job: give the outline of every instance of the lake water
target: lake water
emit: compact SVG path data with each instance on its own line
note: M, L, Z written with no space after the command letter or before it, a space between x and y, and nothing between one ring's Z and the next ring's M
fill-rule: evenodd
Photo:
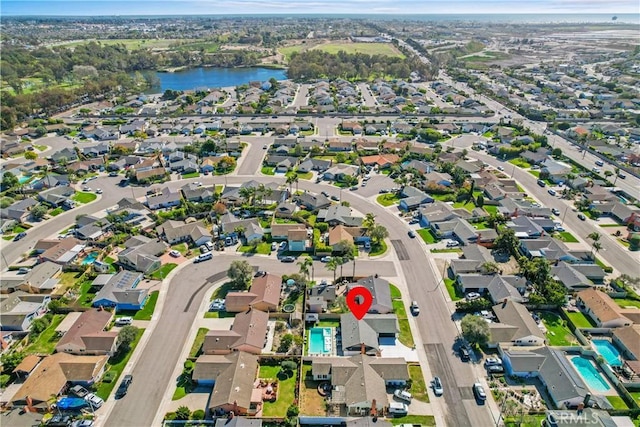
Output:
M267 81L272 78L279 80L283 80L287 79L286 70L255 67L249 68L203 68L202 67L171 73L161 72L157 72L156 75L160 82L160 86L152 88L152 92L163 92L168 89L177 90L192 90L198 88L211 88L237 86L249 83L251 81Z

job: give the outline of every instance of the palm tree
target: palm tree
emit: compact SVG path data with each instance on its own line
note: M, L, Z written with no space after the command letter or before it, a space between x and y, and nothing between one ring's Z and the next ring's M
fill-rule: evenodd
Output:
M312 272L311 279L312 281L313 279L313 260L309 257L304 257L296 264L299 266L300 270L300 274L308 278L309 279L309 269L310 267Z
M592 250L594 251L594 255L598 253L602 248L602 244L598 242L594 242L592 246Z
M356 257L354 253L355 251L355 247L352 243L345 241L344 247L343 258L344 263L351 261L353 262L353 271L352 278L355 277L355 263ZM341 274L342 272L342 265L341 267Z
M616 183L620 172L620 168L616 167L615 169L614 167L615 177L613 184L615 186Z
M256 193L256 189L252 187L244 187L240 188L239 193L240 197L245 201L245 204L251 205L252 199Z
M327 263L326 266L327 270L335 272L334 273L334 277L333 281L335 284L336 278L336 271L339 265L337 257L331 257Z
M286 182L289 186L289 191L290 197L292 194L292 184L297 181L297 175L293 174L289 174L288 176L287 174Z
M372 228L375 224L376 223L375 220L376 216L372 213L367 213L364 219L363 220L363 227L367 229L368 229Z
M600 250L602 247L599 241L601 237L600 233L596 232L593 232L589 234L588 233L587 238L593 241L592 246L592 255L596 247L597 244L598 248L597 250Z

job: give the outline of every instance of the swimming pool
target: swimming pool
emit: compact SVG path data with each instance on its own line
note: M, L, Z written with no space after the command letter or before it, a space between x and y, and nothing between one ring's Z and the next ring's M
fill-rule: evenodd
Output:
M604 379L592 361L581 356L575 356L570 359L572 364L589 388L596 392L608 392L611 388L606 379Z
M598 354L600 354L610 366L622 366L622 359L617 349L614 344L607 340L591 340Z
M82 260L81 265L84 265L93 264L99 255L99 252L95 251L97 252L92 252L90 253Z
M309 355L318 354L327 354L331 353L332 349L332 328L311 328L309 334Z
M28 182L31 178L31 176L29 175L21 175L18 179L19 184L24 184Z

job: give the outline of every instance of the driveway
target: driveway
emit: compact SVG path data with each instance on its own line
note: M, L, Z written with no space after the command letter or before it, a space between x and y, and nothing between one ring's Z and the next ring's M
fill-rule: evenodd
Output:
M405 346L398 341L394 339L395 343L386 343L379 346L382 357L402 357L408 362L419 362L419 358L416 350Z

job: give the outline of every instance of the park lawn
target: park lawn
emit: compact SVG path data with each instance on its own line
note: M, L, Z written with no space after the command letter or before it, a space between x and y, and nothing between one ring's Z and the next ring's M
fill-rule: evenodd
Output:
M547 329L546 335L550 345L555 346L568 346L575 345L577 341L568 328L562 323L564 323L561 317L551 312L541 312L540 315L544 324Z
M200 174L199 172L194 172L190 173L184 174L180 177L183 179L197 178L201 175Z
M410 424L424 426L436 426L435 417L431 415L407 415L407 416L395 418L392 418L388 420L394 425L406 424Z
M275 168L267 166L265 166L261 168L261 173L265 175L275 175Z
M151 273L150 277L153 279L158 280L162 280L167 277L170 272L175 268L177 267L177 264L173 263L169 263L163 265L157 270L152 273Z
M628 406L623 399L619 396L607 396L607 399L611 404L615 410L625 410L629 409Z
M136 320L151 320L159 295L159 291L154 291L150 293L149 298L146 303L143 309L136 312L136 314L132 317Z
M274 402L264 402L263 407L263 416L268 417L285 417L288 407L293 404L297 377L297 369L294 371L292 376L284 380L278 379L277 400ZM280 366L260 366L259 375L260 379L276 379L280 370Z
M369 254L370 258L372 256L376 256L384 254L387 250L387 246L384 240L381 241L376 243L377 244L372 244L371 250Z
M65 211L61 208L59 207L54 209L49 212L49 215L54 217L64 212Z
M455 202L453 205L454 208L461 208L465 209L471 213L476 206L472 201L467 201L469 202Z
M89 203L93 201L97 198L97 195L93 193L85 192L77 192L71 199L79 203Z
M340 51L344 51L348 54L354 54L358 53L370 55L381 55L402 58L406 57L391 43L343 43L335 42L333 43L327 43L316 46L312 49L318 49L331 54L336 54Z
M516 159L512 159L508 160L508 162L517 166L517 167L524 168L530 168L531 166L527 161L522 158L514 158Z
M407 317L406 309L402 300L398 299L399 300L394 300L392 301L393 311L395 315L396 315L398 319Z
M144 328L138 328L136 339L131 344L129 349L126 353L118 352L108 360L107 365L108 372L112 372L113 377L112 381L108 383L103 381L98 384L96 394L104 400L106 401L118 381L119 377L124 369L134 351L144 332Z
M409 348L413 348L415 344L413 338L408 320L406 318L402 319L399 318L398 321L400 331L398 339L402 344Z
M376 200L379 204L385 207L391 206L397 204L401 198L396 194L391 193L387 193L385 194L379 195Z
M575 312L564 311L568 317L572 322L576 328L590 328L595 326L589 317L588 317L579 311Z
M559 232L559 239L563 241L564 242L571 243L575 243L579 242L570 232L564 231L563 232Z
M409 391L415 399L429 404L429 398L427 388L420 365L413 364L408 366L409 374L412 381L412 385Z
M271 244L264 242L260 242L257 246L245 245L240 246L237 251L244 253L255 253L269 255L271 252Z
M189 356L190 358L196 357L200 354L201 350L205 337L205 336L209 330L210 329L204 328L199 328L195 339L190 351Z
M29 354L38 353L44 353L48 354L53 353L55 347L59 340L59 338L56 333L56 329L60 323L61 323L65 316L61 314L55 314L52 319L50 325L32 342L25 348L25 353Z
M300 52L303 48L303 46L301 45L293 45L295 46L290 46L282 47L278 48L278 52L284 56L287 61L291 58L292 54L296 52Z
M390 283L390 288L391 298L394 299L400 299L401 297L401 293L400 291L395 285L391 284Z
M620 298L615 298L614 301L621 307L633 307L640 308L640 300L631 299L627 298L626 299Z
M453 301L457 301L463 298L464 296L457 286L456 287L455 282L453 279L445 278L444 281L446 287L450 297Z
M425 243L429 244L433 244L437 242L437 239L433 233L431 229L418 229L417 232L425 242Z

